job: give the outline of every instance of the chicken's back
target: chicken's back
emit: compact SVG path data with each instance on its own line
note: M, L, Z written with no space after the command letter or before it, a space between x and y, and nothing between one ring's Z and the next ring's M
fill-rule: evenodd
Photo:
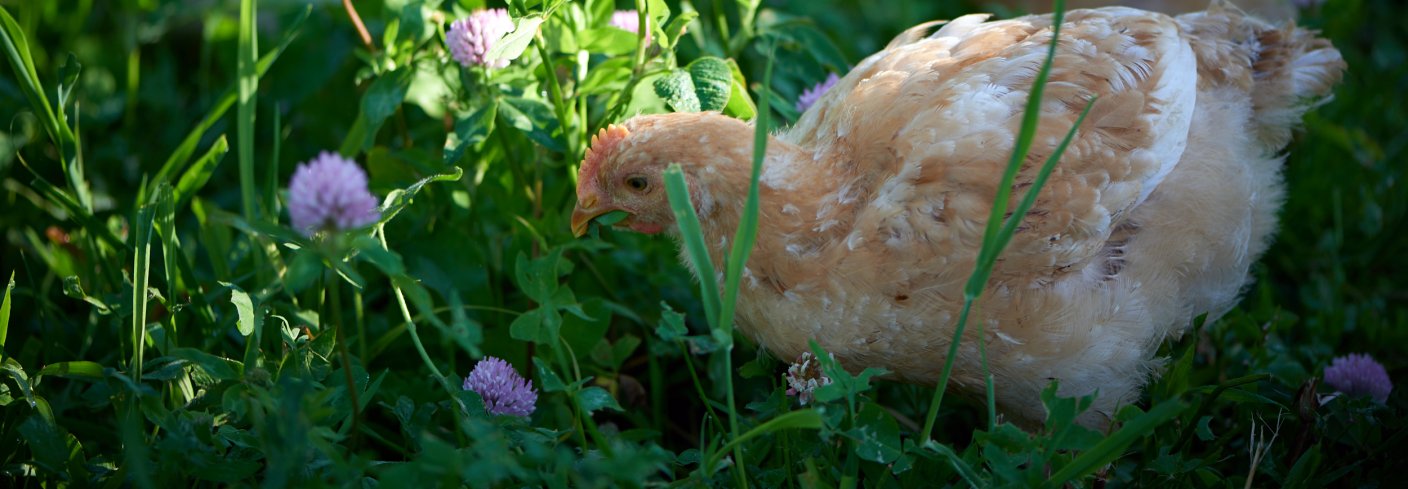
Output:
M1152 357L1162 340L1180 335L1198 314L1221 315L1234 304L1252 265L1269 243L1283 192L1279 154L1303 112L1326 95L1344 67L1336 51L1313 34L1292 26L1273 27L1218 4L1206 12L1174 18L1127 9L1071 12L1042 111L1037 141L1013 192L1016 200L1091 94L1100 98L1002 259L969 324L952 379L960 391L981 392L982 380L976 341L986 342L1002 410L1017 420L1035 421L1044 416L1038 394L1052 378L1061 381L1061 395L1101 394L1083 422L1094 425L1135 398L1158 362ZM937 381L998 178L1010 152L1032 75L1029 67L1049 40L1050 17L1030 17L992 23L966 16L927 38L922 29L903 34L885 51L865 60L812 108L784 138L817 155L803 166L771 172L835 182L826 194L778 199L788 188L765 188L764 221L773 232L761 235L740 301L740 328L783 357L795 355L813 338L851 367L884 366L906 381Z

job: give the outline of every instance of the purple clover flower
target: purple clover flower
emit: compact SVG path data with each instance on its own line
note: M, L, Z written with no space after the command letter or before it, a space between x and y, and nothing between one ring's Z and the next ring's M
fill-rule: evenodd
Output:
M503 59L491 61L486 60L486 55L498 40L514 29L514 23L505 9L498 8L474 11L469 17L454 21L446 35L446 42L451 53L455 60L465 67L480 65L490 68L505 68L511 60Z
M291 178L289 185L288 208L293 228L309 238L321 229L348 230L362 227L375 223L380 217L377 198L369 192L367 175L356 163L335 153L324 151L308 162L298 165Z
M1351 354L1331 360L1331 365L1325 368L1323 377L1327 385L1336 390L1350 396L1368 396L1381 405L1385 403L1392 389L1392 383L1384 367L1367 354Z
M490 356L479 361L463 383L463 389L477 392L483 399L485 408L488 413L495 415L509 415L527 417L534 411L538 393L532 388L531 382L523 378L504 360Z
M831 73L825 80L804 91L798 98L796 103L796 107L799 112L804 112L813 105L830 89L840 80L835 73Z
M785 376L788 387L786 394L798 398L800 404L805 405L811 401L817 388L832 383L832 379L825 375L821 367L821 362L810 352L803 352L789 367Z
M619 10L614 12L610 21L609 25L638 35L640 31L640 25L639 12L636 10ZM652 34L648 28L645 34L646 42L650 43L652 39Z

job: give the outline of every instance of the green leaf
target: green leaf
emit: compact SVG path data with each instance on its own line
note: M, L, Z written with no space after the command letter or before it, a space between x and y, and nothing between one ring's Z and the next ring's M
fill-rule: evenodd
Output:
M112 307L100 299L87 295L83 289L79 277L75 275L64 277L63 284L63 294L71 298L82 300L95 307L100 315L106 315L112 312Z
M357 257L373 265L389 276L402 274L406 271L400 255L383 247L377 239L370 236L360 236L354 240L352 247L358 251Z
M613 56L620 56L633 53L637 46L638 38L636 34L614 27L604 27L584 31L581 37L587 41L580 48L593 53L598 53ZM619 58L619 60L629 63L631 58Z
M242 335L247 337L254 332L256 320L255 307L252 298L247 293L237 286L233 284L224 282L220 282L221 285L230 289L231 295L231 302L235 306L238 317L237 328Z
M538 28L544 21L541 15L537 14L516 19L516 28L493 44L491 49L485 55L486 63L504 59L513 60L521 56L535 36Z
M1186 408L1186 404L1176 399L1171 399L1155 406L1145 413L1125 423L1121 429L1108 437L1091 449L1081 454L1050 477L1045 487L1060 487L1068 481L1076 480L1092 473L1117 459L1130 444L1152 432L1154 428L1172 419Z
M229 149L225 135L221 135L211 146L204 155L199 158L194 164L183 173L175 188L176 208L183 208L186 202L207 184Z
M535 376L543 392L559 392L565 390L566 386L562 380L548 364L540 358L534 357L533 360L536 374Z
M700 101L695 91L694 85L689 73L679 69L675 69L655 80L653 85L656 94L668 103L675 112L700 112Z
M64 462L69 459L69 450L64 437L59 428L39 414L35 413L28 417L18 428L20 435L24 440L34 458L35 464L57 473L64 473Z
M711 453L703 466L713 468L721 458L736 446L748 440L761 435L788 429L819 429L823 427L824 421L819 411L815 409L804 409L783 414L757 426L727 443Z
M1286 489L1295 489L1309 487L1324 487L1311 479L1320 466L1323 458L1320 443L1312 446L1300 456L1285 477L1282 487Z
M619 412L623 410L609 392L600 387L593 386L581 390L576 393L575 397L583 413L588 414L603 409L608 409Z
M718 316L721 301L717 285L715 269L709 256L704 241L702 229L697 215L681 168L678 163L671 163L663 173L668 197L683 243L691 264L700 280L705 312L711 329L720 324Z
M93 381L100 381L105 378L103 366L95 362L89 361L67 361L47 365L40 370L38 376L54 376L75 379Z
M661 320L655 331L660 338L665 341L673 341L682 338L688 334L688 330L684 322L684 315L675 311L669 307L669 305L662 301L661 303L662 309Z
M427 184L439 181L457 181L463 176L463 170L457 166L451 166L439 173L422 179L404 189L396 189L389 193L383 200L381 208L381 217L377 225L384 224L392 219L404 208L409 205L417 193Z
M855 454L865 460L885 464L895 461L902 454L898 422L875 403L866 403L854 420L855 428L845 433L855 441Z
M454 130L447 135L443 155L443 160L446 165L455 165L467 149L476 146L484 141L493 132L497 115L497 103L491 100L478 106L468 114L456 117Z
M74 53L70 52L60 70L60 83L57 91L58 97L58 115L61 121L66 118L65 113L66 109L71 105L72 99L72 92L78 81L79 76L82 67Z
M67 132L69 128L60 124L39 80L24 31L3 7L0 7L0 47L4 47L6 58L14 73L20 89L29 102L44 129L55 142L61 141Z
M856 396L870 389L870 379L889 373L884 369L871 367L864 370L858 375L853 376L846 370L829 354L823 350L814 340L809 340L811 351L821 365L823 373L833 381L816 389L815 397L818 402L829 402L833 400L844 398L853 403Z
M412 79L413 70L411 66L403 66L393 71L383 74L374 81L363 96L361 106L362 112L371 128L379 128L383 121L395 113L404 100ZM368 138L374 137L376 130L369 131Z
M9 324L11 313L11 293L15 286L14 277L14 272L13 270L6 284L3 301L0 301L0 360L4 360L4 352L3 347L5 346Z
M732 76L730 67L723 59L715 57L702 57L689 64L688 69L698 101L700 109L706 111L721 111L726 107L732 95Z
M166 181L186 162L208 130L223 119L224 115L237 99L239 86L238 82L223 92L203 119L196 124L163 164L159 171L149 182L149 187L153 188L159 182ZM297 37L303 23L310 15L313 7L309 6L284 30L284 34L276 47L259 59L256 65L256 74L262 77L288 46Z
M550 150L559 152L563 151L562 143L552 137L552 133L558 129L558 121L551 106L540 98L511 97L501 98L502 103L499 108L499 114L508 125L521 131L535 142Z
M1215 437L1210 428L1209 424L1212 419L1211 415L1205 415L1198 420L1195 431L1196 435L1200 440L1205 442L1213 440Z
M11 377L31 407L36 407L36 401L32 391L32 387L28 377L19 363L12 358L6 358L0 364L0 371Z
M561 314L552 308L540 307L522 314L510 324L510 336L515 339L523 341L530 341L544 345L555 344L559 335L562 322Z
M214 380L238 380L243 364L237 361L211 354L198 349L181 347L173 349L169 356L185 360L197 365Z
M483 340L483 327L478 323L468 318L458 291L452 289L447 298L449 303L452 320L447 331L442 332L452 339L467 353L472 357L482 356L479 347Z

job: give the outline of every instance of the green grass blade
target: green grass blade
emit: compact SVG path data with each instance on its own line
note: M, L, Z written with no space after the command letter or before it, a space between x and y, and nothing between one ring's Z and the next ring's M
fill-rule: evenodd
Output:
M1176 398L1159 404L1140 416L1128 422L1118 431L1103 440L1087 451L1082 453L1047 479L1046 487L1063 487L1065 482L1080 478L1093 473L1118 458L1125 448L1160 425L1172 419L1186 408L1186 404Z
M714 467L725 454L748 440L761 435L786 429L819 429L824 425L824 421L820 413L814 409L806 409L785 413L757 426L740 436L736 437L715 451L707 460L703 467Z
M241 0L240 9L237 51L238 101L236 121L239 158L239 179L244 219L251 222L256 220L256 188L254 172L254 128L256 95L259 78L256 68L258 55L256 21L257 10L255 0Z
M180 257L179 242L175 227L175 203L172 187L168 184L158 185L155 197L155 230L161 239L162 249L162 270L164 282L166 286L166 297L173 301L184 288L181 283L181 273L177 261ZM177 315L174 311L166 316L166 330L163 335L163 351L169 351L175 340Z
M0 6L0 45L5 51L6 58L12 68L19 86L45 130L53 141L60 140L63 127L58 121L39 80L25 35L22 29L4 8Z
M222 93L210 110L201 121L197 123L167 159L152 180L149 188L162 181L167 181L186 163L208 131L222 118L237 99L239 94L239 84L232 85ZM257 76L262 77L297 36L300 32L302 23L308 18L311 11L310 6L288 27L276 47L259 59L256 69Z
M51 105L39 80L24 32L4 8L0 8L0 43L21 89L46 132L59 151L66 179L73 190L77 201L85 211L92 211L92 199L83 175L83 169L79 155L79 144L76 136L67 124L62 107L57 110ZM71 72L75 78L77 69L73 68ZM60 94L68 93L61 88ZM65 71L69 70L70 66L65 66Z
M0 301L0 360L4 359L4 348L6 341L11 310L11 294L15 284L14 279L14 272L13 270L6 285L2 303Z
M679 227L682 241L690 260L700 280L706 318L711 328L719 326L720 298L715 270L709 257L701 226L680 166L672 163L663 173L669 201Z
M769 97L762 96L755 123L752 167L748 194L734 239L727 266L725 288L725 295L721 304L720 321L731 336L733 314L736 304L736 299L745 264L750 255L756 241L759 209L759 181L766 154L770 110L769 105ZM769 55L764 77L762 93L769 93L774 57Z
M929 440L951 373L973 303L980 296L1003 245L999 238L1013 183L1034 139L1040 112L1040 101L1054 58L1061 25L1064 19L1064 0L1057 0L1054 7L1052 35L1046 57L1035 79L1024 112L1021 130L997 191L985 230L984 237L974 270L965 286L964 301L940 378L935 387L935 394L922 429L920 440ZM990 427L995 421L995 394L986 359L985 344L980 341L979 346L984 371ZM1090 107L1089 104L1075 126L1071 128L1066 140L1052 154L1041 170L1049 173ZM1039 177L1027 194L1033 201L1046 177ZM1015 220L1020 221L1021 214L1014 214Z
M132 279L132 329L133 351L130 373L134 380L140 384L143 368L143 359L145 343L150 263L150 245L154 222L155 206L146 205L139 208L134 221L134 230L132 247L134 251Z
M175 187L175 209L184 208L187 203L199 190L205 186L227 153L229 148L226 137L222 135L215 142L180 178Z

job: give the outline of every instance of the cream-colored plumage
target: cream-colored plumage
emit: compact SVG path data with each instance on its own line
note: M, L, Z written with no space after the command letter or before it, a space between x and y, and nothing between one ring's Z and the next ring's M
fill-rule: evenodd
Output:
M1058 378L1063 396L1100 392L1084 423L1098 425L1121 404L1133 401L1157 364L1153 353L1163 340L1180 335L1198 314L1221 315L1234 304L1251 264L1267 247L1283 195L1279 156L1301 114L1338 82L1344 63L1329 43L1293 26L1274 27L1217 4L1208 11L1176 17L1124 8L1070 11L1064 23L1032 150L1014 188L1013 206L1091 96L1098 100L998 263L961 345L952 382L961 391L976 393L983 389L976 342L986 343L1000 409L1021 422L1042 419L1039 390ZM782 359L795 358L814 339L849 368L884 367L900 380L932 384L939 376L999 179L1015 141L1027 95L1051 40L1051 16L1033 16L995 22L974 14L949 22L930 36L928 24L912 29L857 65L789 129L771 139L762 177L759 237L746 271L737 311L739 328ZM616 208L632 214L622 225L645 232L674 228L659 172L670 162L683 164L716 266L722 262L747 193L752 127L717 114L640 116L605 134L582 165L574 225Z

